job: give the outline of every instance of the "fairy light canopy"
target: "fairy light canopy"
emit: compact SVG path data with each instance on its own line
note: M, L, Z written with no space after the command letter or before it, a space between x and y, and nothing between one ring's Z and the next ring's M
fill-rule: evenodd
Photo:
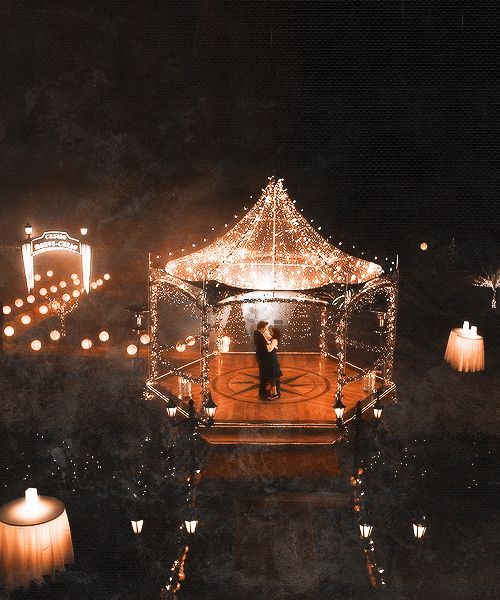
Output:
M382 266L350 255L328 243L308 222L296 208L283 185L283 179L270 178L257 202L234 227L211 244L200 250L170 261L165 266L166 273L180 279L194 282L208 279L234 288L269 291L304 290L317 288L334 283L362 284L382 274Z

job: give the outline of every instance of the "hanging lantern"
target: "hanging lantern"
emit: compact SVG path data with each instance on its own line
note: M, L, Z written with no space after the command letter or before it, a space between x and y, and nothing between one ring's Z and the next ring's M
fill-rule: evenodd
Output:
M35 296L30 294L27 298L27 302L31 304L35 302L36 299Z
M4 307L3 305L3 314L6 315L10 314L12 310L10 306L5 305Z
M22 316L21 319L22 324L27 325L31 323L31 317L28 315L26 314Z
M172 419L175 417L177 409L177 405L174 400L172 395L170 394L169 393L169 398L167 403L166 405L166 409L168 417Z
M365 522L362 522L358 524L359 526L360 534L363 539L366 539L370 537L373 529L373 526Z
M213 419L215 416L217 409L218 406L214 401L210 393L209 392L207 400L204 402L203 407L206 414L209 419Z
M194 336L188 336L185 341L186 345L189 346L194 346L196 342L196 340Z
M106 331L101 331L99 334L99 340L103 342L107 342L109 339L109 333Z
M14 335L15 331L13 327L9 325L4 328L4 332L5 336L10 337L11 337Z
M192 534L194 534L197 526L198 524L198 520L193 517L189 520L185 520L185 525L187 533Z
M419 540L422 540L425 535L427 527L426 525L425 516L422 516L422 518L413 523L413 533L415 538Z
M336 416L338 420L342 420L345 409L346 408L342 401L341 394L337 391L336 397L336 401L334 405L334 409Z
M60 339L61 335L59 331L57 330L52 330L49 335L51 340L56 341Z
M42 345L40 340L39 340L36 339L31 342L31 346L32 350L37 351L38 351L41 349Z
M45 305L41 305L38 310L40 314L44 315L48 313L48 307Z
M149 344L150 340L150 336L146 333L145 333L140 336L140 342L144 345L145 345Z
M380 395L378 393L377 395L377 399L373 407L373 409L374 417L376 421L380 421L382 414L383 409L383 405L380 399Z
M89 350L92 346L92 342L90 339L86 338L81 341L81 345L82 349L87 350Z
M134 534L140 534L142 531L143 524L143 520L142 519L140 520L133 520L132 519L131 524Z
M24 303L22 299L19 298L15 300L15 306L19 308L23 306Z
M128 344L126 351L128 355L133 356L137 354L138 350L137 346L134 344L130 344L129 346Z
M183 342L178 342L175 347L178 352L184 352L186 349L186 344Z

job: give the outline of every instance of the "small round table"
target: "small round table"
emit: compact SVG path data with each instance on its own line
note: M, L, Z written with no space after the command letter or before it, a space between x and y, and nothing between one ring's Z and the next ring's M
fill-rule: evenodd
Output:
M0 510L0 583L7 588L28 587L32 581L42 582L44 576L53 576L66 565L73 562L73 551L70 528L64 504L55 498L40 496L38 506L33 510L28 509L24 498L17 499L6 504Z
M482 336L465 333L462 328L456 328L451 330L444 358L456 370L466 372L475 372L484 370L484 341Z

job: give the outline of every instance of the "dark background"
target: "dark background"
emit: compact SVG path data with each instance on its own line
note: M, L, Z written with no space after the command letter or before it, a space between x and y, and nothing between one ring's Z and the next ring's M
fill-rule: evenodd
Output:
M362 245L365 250L403 252L421 241L481 240L481 248L494 247L500 221L497 197L498 163L496 159L497 2L262 2L204 2L5 2L0 3L2 98L0 108L0 198L2 209L0 234L6 243L16 241L28 219L39 233L46 227L76 229L85 221L98 243L177 252L184 242L198 242L237 214L257 196L270 174L284 177L291 195L324 233Z

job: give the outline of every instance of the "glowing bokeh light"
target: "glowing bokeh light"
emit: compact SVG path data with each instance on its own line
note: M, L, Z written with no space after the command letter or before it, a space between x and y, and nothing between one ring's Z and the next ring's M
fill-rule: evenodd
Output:
M92 282L90 287L94 290L97 289L97 284L96 282Z
M426 242L422 242L420 245L420 249L423 251L426 251L428 248L428 244Z
M59 287L61 288L65 288L67 285L66 281L63 280L59 282Z
M106 273L103 275L103 279L107 281L110 280L110 275L109 273Z
M52 285L50 288L51 293L56 293L58 289L56 285Z
M5 336L10 337L14 335L15 331L13 327L9 325L10 326L8 326L4 328L4 332Z
M71 279L73 280L79 277L78 276L76 273L72 273L71 275Z
M68 293L66 293L62 295L62 299L65 303L66 302L70 301L71 297Z
M41 279L41 275L37 273L37 274L34 275L34 280L36 281L40 281Z
M140 336L140 342L144 345L146 345L150 343L150 336L146 333L145 333Z
M3 307L3 314L6 315L10 314L12 310L10 306L6 305L4 306Z
M43 288L40 288L39 293L42 297L43 296L47 295L48 292L46 288L42 287Z
M19 298L15 300L15 306L19 308L23 306L24 303L22 299Z
M90 339L86 338L81 341L81 347L85 350L89 350L92 346L92 342Z
M76 286L80 285L80 283L81 283L79 278L75 278L73 281L73 284Z
M31 342L31 346L32 350L37 351L38 351L41 349L42 345L40 340L36 339Z
M183 342L178 342L176 345L176 350L179 352L184 352L186 349L186 344Z
M99 278L96 282L98 286L102 286L103 284L103 280Z
M56 341L60 339L61 335L59 331L57 330L52 330L49 335L51 340Z
M99 337L100 341L105 342L109 340L109 333L106 331L102 331L99 333Z
M54 274L52 270L48 270L46 274L49 278L53 276Z
M31 323L31 318L29 315L25 314L26 315L22 315L21 320L22 324L27 325Z
M73 297L75 297L76 298L80 296L80 291L78 290L74 290L72 293Z
M27 302L31 304L35 302L36 300L35 296L30 294L27 298Z
M43 315L47 314L49 309L48 308L46 305L41 305L38 310L39 310L39 313Z
M130 344L129 346L128 344L126 351L128 355L133 356L136 354L137 354L138 350L137 346L134 344Z

